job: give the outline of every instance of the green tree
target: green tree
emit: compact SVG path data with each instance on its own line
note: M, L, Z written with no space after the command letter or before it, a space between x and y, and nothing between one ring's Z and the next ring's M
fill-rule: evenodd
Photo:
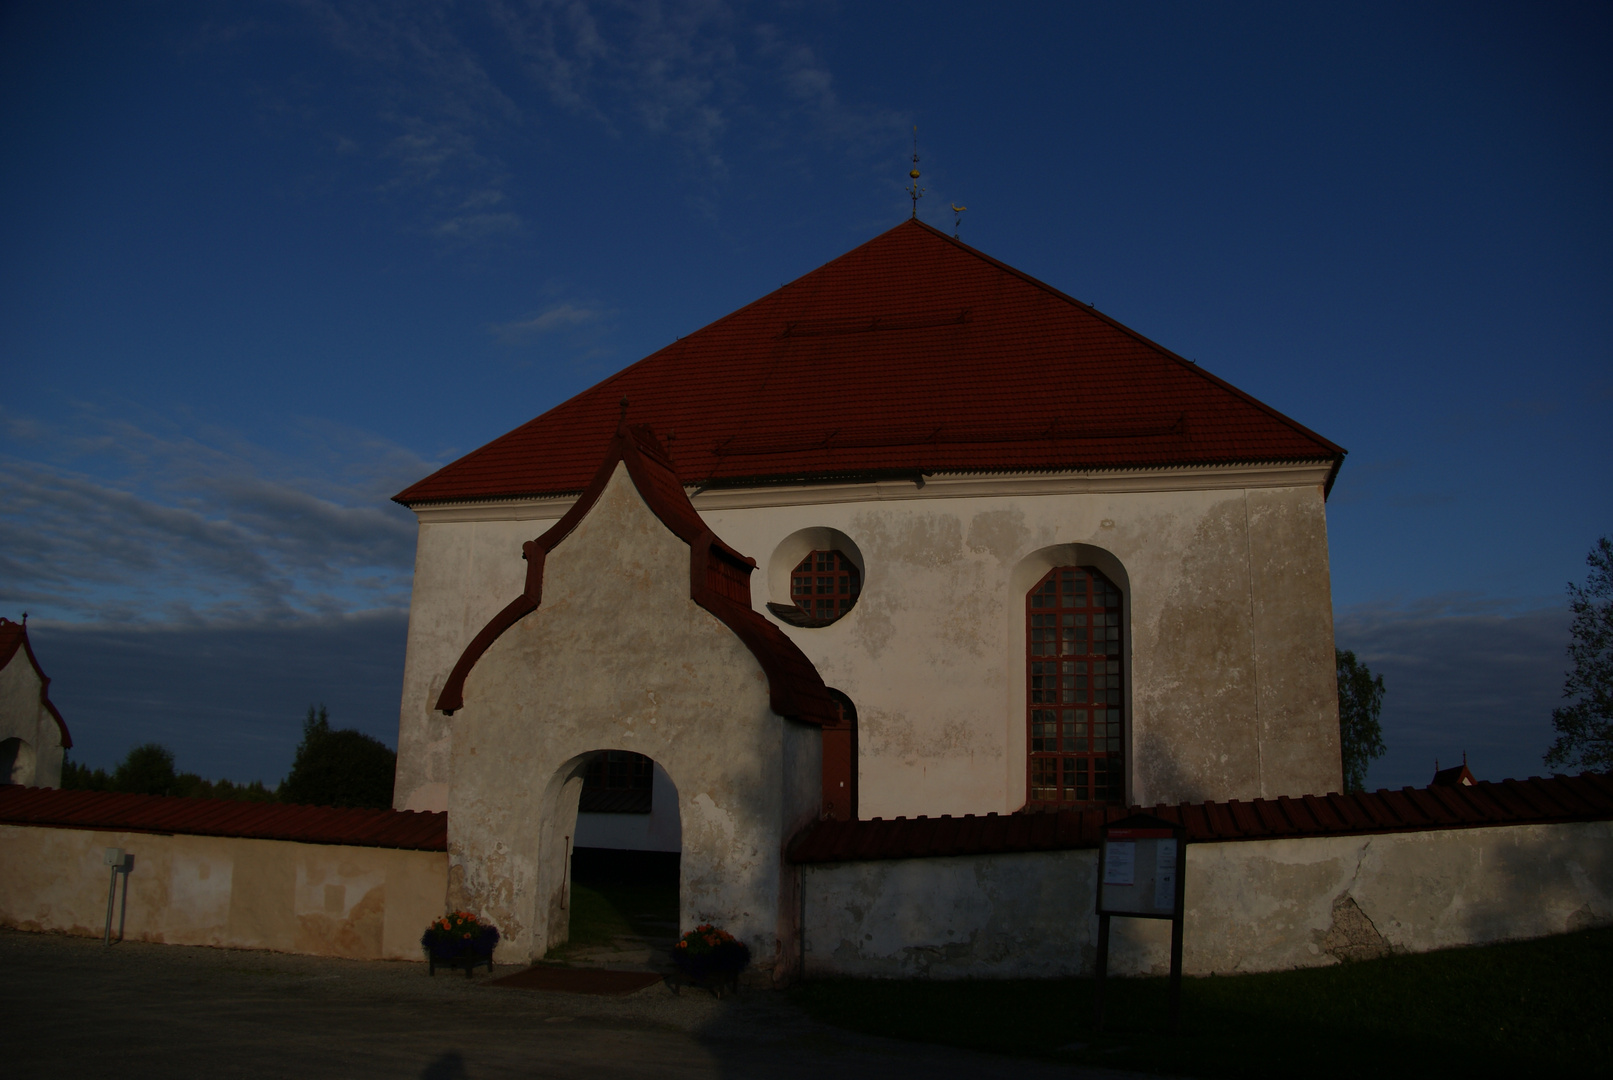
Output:
M1373 675L1368 667L1359 661L1352 651L1335 649L1338 705L1344 785L1347 792L1364 790L1369 763L1385 753L1379 716L1385 690L1382 677Z
M61 780L61 790L110 791L112 781L105 769L98 768L93 770L88 766L74 763L70 760L68 751L64 751L64 756Z
M176 780L173 753L164 746L154 742L134 747L112 775L112 790L123 793L155 795L174 795Z
M327 710L322 704L317 711L310 705L303 727L303 739L298 748L291 772L277 791L280 802L323 806L387 808L391 807L397 755L377 739L354 729L331 730Z
M1552 716L1558 736L1543 758L1549 768L1568 766L1591 770L1613 770L1613 542L1604 535L1586 556L1590 572L1584 587L1569 584L1572 640L1567 650L1574 667L1566 673L1563 694L1573 702L1554 710Z

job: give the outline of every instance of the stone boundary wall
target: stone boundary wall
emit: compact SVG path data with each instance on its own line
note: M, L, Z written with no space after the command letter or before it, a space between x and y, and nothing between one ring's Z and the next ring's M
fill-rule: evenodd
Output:
M418 939L430 921L445 911L447 852L254 839L0 824L0 925L31 931L49 931L98 937L104 932L110 871L103 861L104 848L120 847L135 857L127 882L125 939L370 959L423 960ZM119 907L124 903L124 881L120 874ZM116 936L120 914L114 911L113 932Z
M1329 965L1342 960L1536 937L1613 923L1613 821L1596 821L1360 835L1189 844L1183 969L1190 974L1225 974ZM1097 932L1095 905L1096 850L1080 849L803 865L805 970L808 976L903 977L1059 977L1093 973ZM1165 974L1169 968L1169 922L1113 918L1109 970L1116 974Z

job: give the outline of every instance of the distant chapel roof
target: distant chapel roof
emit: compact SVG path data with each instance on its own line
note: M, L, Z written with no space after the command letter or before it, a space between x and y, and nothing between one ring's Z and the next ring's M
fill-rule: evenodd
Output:
M908 220L776 291L668 346L420 481L395 497L403 504L573 494L587 487L628 399L628 419L674 437L671 450L682 480L706 487L946 473L1086 470L1280 462L1341 463L1343 449L1206 371L1086 305L916 220Z

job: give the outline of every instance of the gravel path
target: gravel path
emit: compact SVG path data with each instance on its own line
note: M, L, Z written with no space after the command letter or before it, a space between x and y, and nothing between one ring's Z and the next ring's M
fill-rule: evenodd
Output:
M787 1078L848 1080L916 1076L940 1080L999 1076L1016 1080L1131 1075L1069 1068L857 1035L816 1023L777 993L753 992L720 1001L703 992L672 993L661 984L622 999L492 988L485 969L473 980L447 972L430 979L420 963L352 961L271 953L125 942L108 947L93 939L0 930L0 989L7 1029L0 1073L8 1076L219 1077L419 1077L423 1080L480 1080L492 1077L560 1077ZM521 970L501 964L495 976Z

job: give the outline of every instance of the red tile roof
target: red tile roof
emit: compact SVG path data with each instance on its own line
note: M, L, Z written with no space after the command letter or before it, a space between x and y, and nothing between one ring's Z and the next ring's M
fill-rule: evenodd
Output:
M62 747L71 748L73 744L70 733L59 711L49 698L48 691L51 680L41 669L32 651L25 626L0 616L0 670L4 669L21 649L41 681L40 701L58 725Z
M462 651L435 705L449 715L463 706L464 682L479 659L499 636L541 604L545 556L570 534L591 510L620 462L626 466L631 480L649 508L672 533L691 546L689 597L724 623L751 650L769 680L771 709L775 714L821 725L838 723L840 712L814 666L792 640L752 608L749 577L756 563L719 539L695 511L671 462L657 438L646 426L629 426L621 418L585 491L562 517L540 537L522 545L527 574L523 591L492 618Z
M1368 793L1155 806L1146 812L1186 827L1189 842L1213 842L1440 830L1516 824L1540 824L1613 819L1613 774L1586 774L1574 777L1479 783L1471 787L1449 786ZM854 821L818 821L793 840L788 856L796 864L1096 848L1104 824L1145 808L1114 808L976 816Z
M688 482L709 485L958 472L1087 469L1287 461L1342 462L1343 449L1090 307L915 220L909 220L820 268L658 352L411 486L395 498L404 504L576 493L587 485L617 422L620 400L630 400L629 418L673 437L679 474Z
M0 823L80 829L284 840L310 843L436 851L447 851L447 813L325 807L6 786L0 788Z

